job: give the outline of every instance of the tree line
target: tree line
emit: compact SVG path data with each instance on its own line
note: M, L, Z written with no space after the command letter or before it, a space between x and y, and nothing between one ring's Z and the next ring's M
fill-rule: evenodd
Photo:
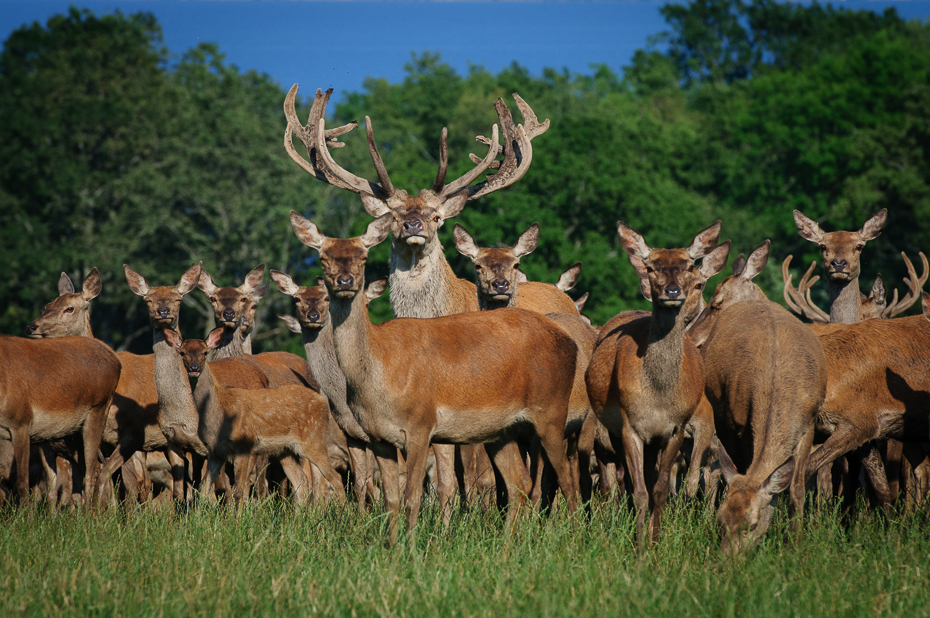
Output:
M328 127L369 116L393 184L409 190L430 186L437 170L440 130L449 128L450 178L467 171L469 151L484 155L474 136L488 133L496 118L492 101L517 91L552 128L534 141L533 167L516 186L469 204L457 219L483 246L510 244L534 221L541 223L541 245L521 262L529 279L552 282L576 260L585 264L574 296L590 291L586 314L601 324L622 309L643 308L638 278L622 257L616 233L617 219L642 232L652 246L680 246L697 230L719 218L738 255L770 237L776 262L793 252L795 269L819 256L816 247L798 236L790 212L796 208L832 229L857 229L870 214L888 207L889 224L863 257L863 277L869 280L880 272L892 287L907 273L898 253L930 249L930 154L930 31L924 21L905 21L891 8L883 13L761 0L698 0L661 8L669 28L618 74L601 64L584 74L548 69L535 76L516 62L496 74L475 65L463 76L431 52L413 55L401 83L369 78L359 92L336 93ZM68 13L18 29L3 43L0 71L0 332L18 334L54 296L59 273L65 270L77 283L95 266L101 270L104 291L92 306L95 334L117 348L150 351L146 310L123 281L123 262L155 282L171 282L193 262L201 260L218 285L237 285L257 263L288 272L299 282L310 283L321 269L290 231L287 214L292 208L315 220L329 237L358 235L370 220L356 196L312 179L289 159L283 148L285 84L227 63L215 44L201 44L173 60L163 42L160 26L150 13L104 15L73 7ZM290 312L290 299L272 291L260 305L255 350L300 348L275 315ZM362 126L343 138L348 147L332 151L336 161L357 175L375 180ZM213 321L209 302L193 293L181 318L185 334L197 337ZM472 263L456 254L449 225L439 232L458 276L472 278ZM773 264L757 279L772 299L781 301L781 274ZM376 277L387 274L387 246L374 249L369 269ZM302 84L300 117L305 120L316 84ZM390 318L389 304L382 298L371 305L375 319ZM815 298L825 307L825 285Z

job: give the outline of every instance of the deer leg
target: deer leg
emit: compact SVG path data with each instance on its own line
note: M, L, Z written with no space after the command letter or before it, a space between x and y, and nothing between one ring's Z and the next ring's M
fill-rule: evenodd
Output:
M300 455L306 458L315 466L319 469L325 479L331 486L332 490L335 494L339 504L343 504L346 499L345 489L341 477L334 468L329 457L328 446L325 441L309 439L302 444ZM320 483L321 497L324 489L323 483ZM316 489L316 483L313 488Z
M443 444L432 444L436 467L437 494L440 504L442 519L444 528L448 527L450 521L455 498L457 493L458 486L455 473L455 445ZM408 476L409 474L409 461L408 463Z
M588 504L592 498L593 486L593 480L591 472L591 459L593 452L596 426L594 414L589 411L582 424L576 446L577 476L580 496L583 502Z
M424 432L419 435L412 435L408 432L406 436L406 452L407 458L406 462L407 478L404 499L408 533L414 533L419 513L423 491L423 482L425 477L427 460L430 445L428 435Z
M49 509L53 509L58 506L57 477L57 467L56 456L47 444L39 445L38 453L40 454L39 460L42 466L46 485L44 498Z
M530 488L530 480L516 440L503 438L505 439L483 445L485 452L502 478L507 497L508 510L505 522L505 528L508 533L527 499L527 494Z
M901 472L904 446L902 442L894 439L887 439L886 443L885 466L888 480L889 500L894 503L897 499L900 491Z
M878 507L885 509L890 506L890 494L887 477L880 453L874 440L866 449L861 461L866 473L867 479L875 494L876 502Z
M99 473L98 453L106 420L106 415L111 403L109 400L103 405L93 408L85 421L82 429L83 439L83 451L85 467L84 482L84 490L85 502L88 506L92 505L95 494L97 477Z
M711 443L714 432L714 428L706 423L697 423L693 435L693 445L691 457L689 465L685 487L685 496L691 500L696 497L699 489L702 470L709 460L711 455Z
M622 442L627 466L633 485L633 497L637 515L636 525L637 529L637 541L640 549L644 549L645 533L645 519L649 504L649 493L646 485L644 473L644 446L642 441L627 423L622 426Z
M17 472L15 485L15 489L21 501L25 501L28 497L29 491L29 469L30 447L29 424L21 425L10 429L13 446L14 456Z
M855 449L871 439L877 428L858 428L845 424L838 427L818 449L811 454L805 474L805 482L823 466L832 462L839 457Z
M102 506L104 499L104 493L109 481L117 469L124 466L137 450L131 439L125 439L120 441L116 448L103 465L98 480L99 486L98 501ZM128 486L131 482L126 479L134 475L134 471L126 470L122 473L124 486ZM136 495L138 492L138 484L135 485Z
M396 543L398 527L399 505L399 496L400 490L399 485L398 452L396 446L386 443L372 441L371 446L381 473L382 487L382 494L384 501L384 505L388 515L388 535L390 545Z
M652 491L652 507L649 532L650 542L654 544L657 540L661 525L661 516L668 499L672 466L678 457L684 438L685 428L683 424L673 434L669 440L659 452L658 457L658 476Z
M248 455L238 455L233 457L233 466L235 478L235 486L233 490L233 495L238 506L241 506L248 500L250 492L250 485L249 481L252 471L252 464L256 461L256 457L250 454Z
M791 528L794 533L799 531L803 515L806 490L806 483L805 472L813 443L815 430L812 426L802 437L795 450L795 467L790 487L791 507Z
M309 480L305 473L301 459L291 454L287 454L280 459L280 463L288 480L292 486L294 507L298 508L304 506L309 498Z
M350 437L346 435L350 465L353 481L353 486L354 492L359 508L360 513L364 513L367 509L367 497L373 486L372 477L372 471L369 465L368 453L365 443Z
M223 469L225 463L224 459L211 455L206 462L206 473L203 481L201 485L201 494L205 499L211 503L216 503L215 484ZM229 496L227 491L227 497Z
M571 476L570 468L564 450L564 421L561 427L547 427L541 426L537 427L537 433L548 461L557 475L559 486L568 503L569 514L573 515L577 508L577 485Z
M167 448L165 454L170 466L172 481L172 496L177 501L184 501L186 498L185 483L186 485L185 465L187 461L185 457L173 448ZM210 493L215 495L212 481L210 484Z
M473 492L470 496L469 501L474 496L478 501L482 510L487 511L496 503L496 481L491 459L488 453L486 445L477 445L474 452L475 481L473 488ZM517 447L516 458L519 459L519 450ZM521 460L520 465L525 469Z

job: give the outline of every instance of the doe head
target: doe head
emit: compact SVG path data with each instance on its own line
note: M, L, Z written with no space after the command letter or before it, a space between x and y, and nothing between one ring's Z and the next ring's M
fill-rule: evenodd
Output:
M190 377L199 377L206 364L208 351L216 348L223 336L224 329L221 325L210 332L206 340L194 339L183 340L180 334L174 329L166 328L162 330L166 342L178 352Z
M84 281L82 291L76 293L73 283L66 273L62 272L58 284L58 297L46 305L38 318L26 326L27 337L36 338L50 338L87 335L89 331L89 303L101 293L101 280L97 268L93 268Z
M313 222L305 218L295 211L291 211L291 222L297 236L305 244L319 251L325 285L331 296L340 299L352 299L363 289L365 276L365 267L370 248L384 241L390 232L392 218L390 213L384 214L370 223L362 236L348 239L338 239L325 237Z
M215 324L231 328L239 327L243 334L249 334L254 326L254 318L259 301L267 293L268 285L262 285L264 274L265 264L260 264L246 275L244 283L238 287L217 287L214 283L211 276L206 271L202 271L197 286L207 297L214 311Z
M843 282L858 278L860 271L860 261L861 253L867 242L878 237L887 220L887 209L882 209L867 220L858 232L841 231L824 233L816 221L794 209L794 220L802 237L812 242L817 243L822 253L826 274L829 280L836 282Z
M165 286L149 287L142 275L132 270L129 266L124 264L124 271L129 286L132 291L144 299L148 308L150 321L154 329L177 329L180 305L184 295L195 289L200 277L203 262L198 262L190 267L182 276L178 284L174 286Z
M316 277L316 286L298 286L288 274L271 269L271 277L279 291L290 296L294 299L299 326L312 330L320 329L326 324L329 318L329 295L323 277Z
M522 233L513 246L501 248L479 248L464 227L457 223L453 231L456 248L461 254L471 259L475 266L478 292L484 299L497 303L508 302L513 295L520 278L520 258L532 252L538 245L540 232L538 223L534 223Z

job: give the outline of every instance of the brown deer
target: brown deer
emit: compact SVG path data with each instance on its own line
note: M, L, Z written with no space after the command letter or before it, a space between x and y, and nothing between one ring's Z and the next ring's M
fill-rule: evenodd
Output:
M271 278L280 291L294 298L298 318L282 316L291 331L301 335L307 359L324 395L329 399L331 411L346 435L352 466L356 496L361 508L365 507L367 495L375 496L376 492L372 478L373 470L369 462L368 437L348 407L346 379L337 362L329 313L329 295L322 278L318 277L315 286L298 286L287 273L271 270ZM366 297L370 300L373 295L383 293L386 280L380 279L367 286Z
M296 505L303 505L308 497L309 479L301 465L301 459L307 459L320 470L342 501L345 497L341 480L330 463L327 435L330 414L325 398L301 385L286 385L270 388L239 388L224 386L214 374L217 367L244 359L229 358L205 363L207 351L217 346L224 335L223 326L212 330L206 341L192 340L183 341L177 332L167 328L163 330L164 340L177 354L189 373L199 374L191 403L196 402L199 418L189 420L198 424L200 437L208 452L208 473L204 486L211 489L226 459L243 460L236 468L237 501L241 504L245 498L249 468L245 463L251 456L260 455L278 458L293 489ZM191 392L185 376L183 381L171 385L159 384L159 390L168 386L174 390Z
M294 105L299 85L294 84L285 99L284 110L288 123L284 138L284 146L289 155L302 169L328 184L360 194L365 209L372 216L379 217L389 212L393 215L389 273L391 307L396 317L431 318L478 310L475 287L472 283L455 276L443 253L436 233L446 219L456 216L464 207L466 202L514 184L527 172L532 161L532 139L548 131L549 121L539 122L532 109L515 93L514 98L526 125L516 125L508 108L501 98L494 103L503 135L503 144L498 144L498 125L493 125L491 140L479 135L477 140L489 146L484 160L471 155L475 167L451 183L445 183L448 165L447 130L443 129L440 139L439 168L432 187L413 195L393 186L375 142L370 117L365 119L368 146L380 183L371 182L346 171L334 161L328 149L344 147L336 138L357 126L356 121L330 130L325 129L325 110L333 89L323 92L318 89L306 125L301 125ZM454 449L437 444L433 449L437 460L438 494L447 519L451 516L450 506L454 492ZM306 148L308 156L305 160L296 150L293 141L295 133ZM481 450L479 446L473 449L462 447L464 463L473 458L471 450ZM465 478L465 486L477 483L478 479ZM496 172L483 180L477 179L490 170ZM502 154L503 160L495 160Z
M135 474L124 466L135 453L140 452L144 454L155 451L163 451L170 462L173 476L173 493L176 499L183 498L183 458L168 449L167 441L158 424L158 395L154 385L154 355L138 355L127 352L116 352L122 368L119 382L107 415L102 441L115 449L104 465L102 475L108 476L124 465L123 478L128 497L132 498L138 494L139 488L134 481ZM85 279L80 293L75 292L75 287L66 273L62 273L58 283L59 296L45 307L42 314L26 327L28 335L35 338L45 337L82 336L93 338L89 315L90 301L97 297L102 289L98 271L94 267Z
M1 437L12 441L14 462L17 470L15 489L22 499L26 499L29 488L30 443L60 439L80 431L83 439L84 481L84 495L86 500L94 497L99 470L97 456L108 410L120 377L120 363L115 354L103 343L87 337L66 337L51 339L24 339L0 334L0 356L3 366L0 376L0 423Z
M686 426L700 402L704 386L703 365L700 354L685 332L685 303L692 294L697 271L695 261L709 254L717 246L720 230L719 221L697 234L688 249L651 249L637 232L618 221L618 236L633 265L649 279L653 308L651 316L636 312L621 313L602 327L586 376L586 382L593 411L611 433L621 438L628 470L633 482L634 501L637 511L637 539L642 547L647 538L645 519L647 511L651 510L648 538L655 542L660 526L661 514L667 499L670 468L681 447ZM659 477L646 479L652 476L653 466L657 466Z
M757 542L765 533L770 524L778 494L789 487L797 527L803 510L807 463L813 442L816 417L824 400L827 384L827 360L816 335L785 308L768 300L752 279L761 272L768 260L770 244L767 239L746 258L740 257L734 264L734 273L718 285L713 297L690 331L695 342L700 344L705 367L705 391L713 408L717 439L716 446L723 474L729 487L728 495L716 514L722 530L722 550L737 552Z
M347 381L348 405L364 430L369 434L385 478L384 495L392 517L391 532L394 537L399 502L391 468L396 467L397 447L407 455L406 510L408 528L415 526L420 504L429 443L465 444L484 442L494 461L513 443L509 433L514 426L529 422L534 426L573 513L577 501L562 443L567 410L573 383L576 347L570 336L544 316L515 308L489 312L474 312L426 320L394 319L379 325L370 324L363 291L368 249L387 238L393 218L387 213L371 223L363 236L344 240L324 237L313 223L292 210L291 221L299 240L319 251L330 301L330 313L337 359ZM503 474L511 457L507 455L501 468ZM508 515L511 521L517 509L517 501ZM508 488L519 480L507 477Z

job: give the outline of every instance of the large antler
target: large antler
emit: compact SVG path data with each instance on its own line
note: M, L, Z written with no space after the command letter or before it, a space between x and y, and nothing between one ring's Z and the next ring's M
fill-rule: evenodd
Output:
M791 310L815 323L826 324L830 322L829 315L814 304L810 295L810 287L819 280L819 276L811 277L817 262L812 262L806 273L801 279L797 288L792 287L792 276L789 272L789 266L794 256L790 255L783 261L782 270L784 285L783 293L785 301Z
M288 123L285 133L284 142L285 148L292 159L303 169L317 178L331 185L358 193L370 193L381 198L387 197L394 191L374 144L370 121L366 118L369 146L381 184L374 183L350 173L335 162L329 152L329 148L340 148L346 145L337 141L337 137L350 131L358 125L357 120L330 130L325 129L325 110L333 91L332 87L324 93L321 89L317 89L313 105L306 125L301 125L296 113L295 102L299 84L294 84L288 93L284 105L284 110ZM295 149L292 138L295 133L307 149L309 161L300 156Z
M900 253L905 262L909 276L904 279L905 284L909 287L909 291L902 300L898 303L898 293L897 289L894 290L892 300L882 313L882 318L889 318L894 317L905 311L917 301L921 296L921 291L930 274L930 267L927 259L923 252L919 253L923 266L923 272L922 277L918 278L913 264L904 252Z
M489 146L489 152L483 161L471 153L470 158L477 166L470 173L442 188L441 192L442 196L450 196L468 186L468 200L472 200L511 185L521 179L532 163L532 149L531 140L547 131L549 127L549 119L540 124L531 107L515 92L513 96L526 124L515 125L510 110L501 98L496 100L495 105L504 139L503 145L498 144L496 130L490 139L480 135L475 140ZM488 176L486 180L473 186L469 186L479 175L489 169L497 172ZM441 160L440 173L444 177L445 145L445 133L441 145ZM503 161L495 161L496 156L502 152L504 156ZM435 190L440 180L438 175Z

